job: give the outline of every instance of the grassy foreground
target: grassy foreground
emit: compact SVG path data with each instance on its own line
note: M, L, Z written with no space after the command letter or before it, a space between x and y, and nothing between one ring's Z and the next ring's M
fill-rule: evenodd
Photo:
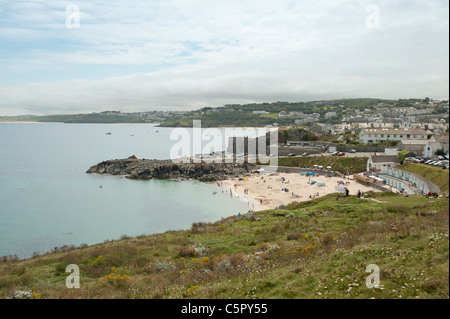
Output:
M393 193L380 193L366 199L353 197L338 200L333 194L307 202L294 203L283 209L263 211L240 217L232 216L213 223L194 223L191 229L123 239L61 252L56 252L26 260L0 262L0 298L7 298L16 290L30 290L36 298L275 298L449 298L449 279L448 198L429 199L419 196L404 197ZM66 267L69 263L79 265L81 278L79 289L66 289ZM376 264L380 270L380 288L366 288L366 266Z

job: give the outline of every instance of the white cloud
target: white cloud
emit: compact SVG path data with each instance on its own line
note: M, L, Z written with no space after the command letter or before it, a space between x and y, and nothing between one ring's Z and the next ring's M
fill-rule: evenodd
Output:
M448 3L440 1L409 1L407 7L404 1L354 1L350 0L330 1L177 1L131 1L126 4L108 1L81 1L75 1L81 11L81 29L65 29L65 7L70 1L54 2L35 1L31 3L19 1L12 5L8 21L0 25L0 39L22 41L23 45L42 39L47 45L29 48L23 57L0 55L0 66L16 77L26 77L39 69L49 75L59 71L78 75L65 78L63 73L52 81L47 78L41 83L29 83L25 81L11 86L4 79L0 88L0 114L86 112L108 109L137 110L164 108L177 108L279 100L296 101L315 98L366 97L398 98L431 96L437 98L448 97ZM366 28L366 6L372 2L380 6L380 29ZM117 77L101 76L105 68L117 69ZM133 69L132 74L122 72L120 68ZM76 73L77 69L89 70L82 74ZM141 71L149 67L154 71Z

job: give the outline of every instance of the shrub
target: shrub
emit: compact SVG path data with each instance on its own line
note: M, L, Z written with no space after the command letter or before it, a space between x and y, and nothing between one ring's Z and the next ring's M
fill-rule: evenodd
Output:
M302 234L298 233L291 233L293 234L288 234L287 236L287 240L297 240L301 238L302 236Z
M328 247L335 243L335 237L334 237L330 234L325 234L321 239L321 243L324 247Z
M196 245L190 245L186 247L182 247L179 252L178 255L181 257L195 257L205 255L209 253L209 249L200 244Z
M166 271L172 271L176 269L175 265L170 261L168 260L163 260L155 263L155 268L159 271L161 272Z

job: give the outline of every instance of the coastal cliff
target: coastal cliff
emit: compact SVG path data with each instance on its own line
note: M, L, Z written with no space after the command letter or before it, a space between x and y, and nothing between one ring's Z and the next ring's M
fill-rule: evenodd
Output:
M134 155L124 159L117 159L104 161L89 168L85 173L91 173L117 175L123 175L129 179L145 180L154 178L157 179L193 179L206 182L217 181L232 178L248 176L252 173L256 173L258 168L256 164L240 163L175 163L170 160L161 160L139 159Z

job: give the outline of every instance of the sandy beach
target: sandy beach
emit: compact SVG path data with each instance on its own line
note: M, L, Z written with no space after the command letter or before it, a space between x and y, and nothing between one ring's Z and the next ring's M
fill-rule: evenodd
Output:
M332 193L338 193L346 186L349 191L349 195L356 195L358 191L365 192L370 192L377 191L370 187L365 186L357 182L351 178L344 180L339 177L329 177L321 175L308 176L297 173L276 173L272 174L254 174L240 181L239 178L224 180L221 184L225 192L231 192L231 196L238 196L248 201L249 210L257 211L261 210L277 208L281 205L286 205L293 202L305 201Z

